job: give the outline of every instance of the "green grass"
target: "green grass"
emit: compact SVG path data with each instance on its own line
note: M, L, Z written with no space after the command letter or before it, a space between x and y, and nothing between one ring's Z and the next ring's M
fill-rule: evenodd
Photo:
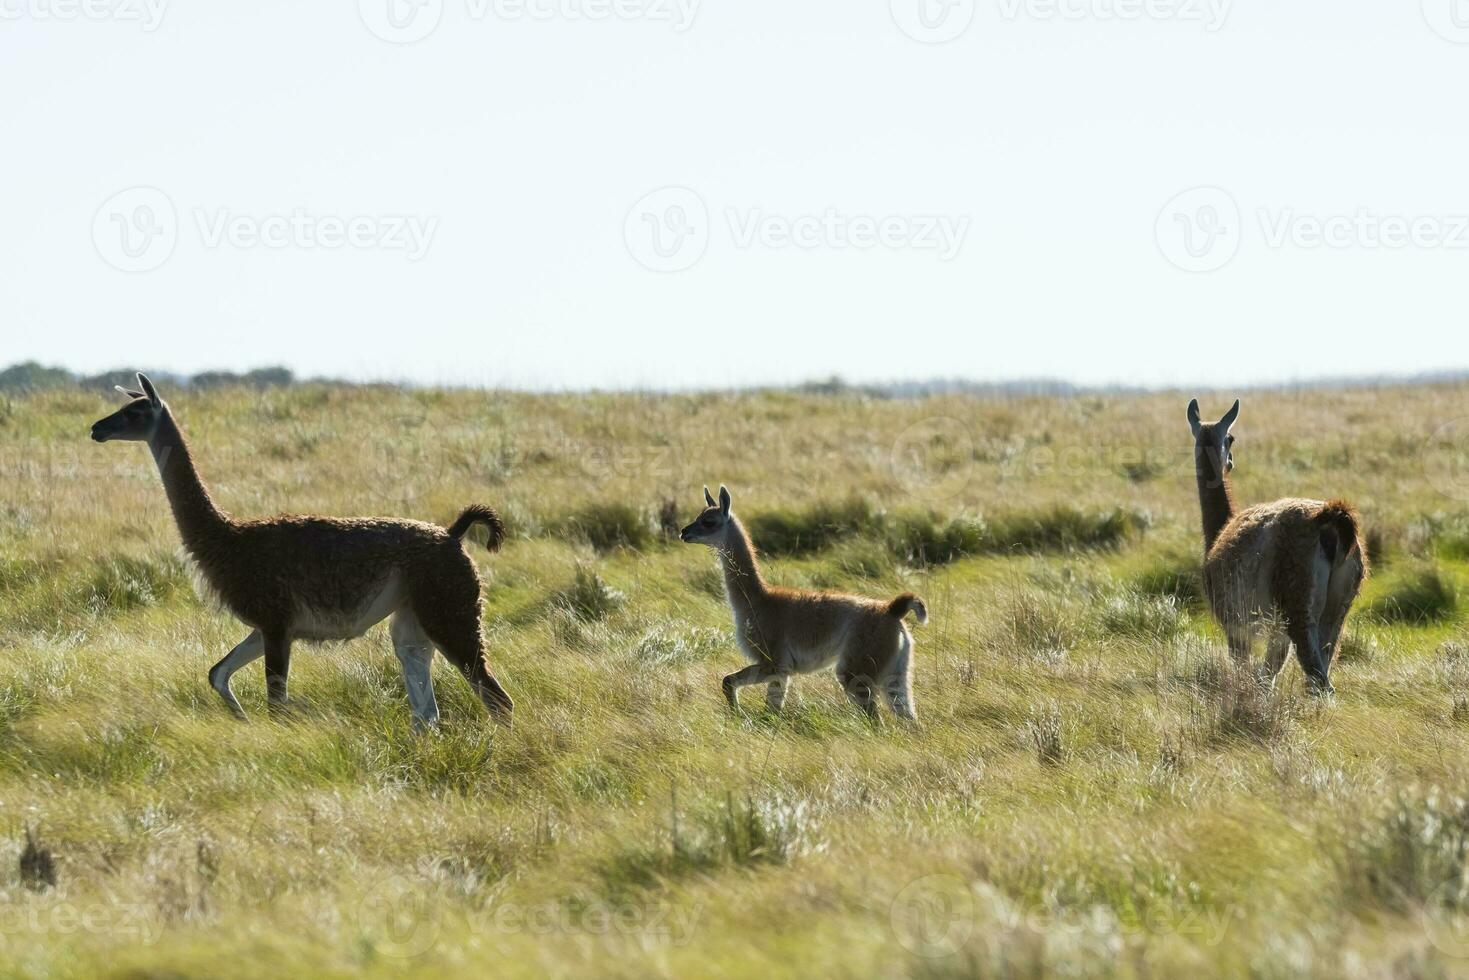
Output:
M1435 564L1421 563L1408 568L1394 569L1385 579L1377 591L1376 597L1368 606L1368 613L1385 622L1424 625L1452 619L1459 609L1458 587L1451 574Z
M252 665L234 682L251 722L230 720L204 674L246 631L193 592L156 474L140 446L89 444L85 434L108 400L67 387L8 400L0 429L0 664L0 974L58 976L378 975L835 976L1448 976L1468 974L1465 799L1469 797L1469 642L1462 602L1469 504L1442 496L1427 477L1454 462L1422 456L1440 420L1469 415L1469 389L1449 387L1251 395L1234 491L1242 504L1299 494L1356 500L1385 555L1350 621L1330 703L1311 698L1292 659L1272 689L1229 658L1198 594L1199 522L1182 397L878 401L851 395L534 396L478 392L226 387L178 395L173 404L222 507L245 517L296 511L451 519L467 502L490 502L507 516L511 536L498 555L470 548L484 576L489 660L518 703L514 728L495 728L456 672L435 667L442 731L416 736L384 626L351 643L297 647L288 714L266 716L263 671ZM830 673L797 679L779 716L750 688L740 716L725 710L718 680L741 664L713 555L670 534L702 509L702 485L727 482L775 581L880 596L919 592L932 618L914 630L917 725L870 724L846 703ZM965 425L973 452L942 454L917 480L903 434L933 417ZM56 887L32 889L20 872L27 825L55 859ZM1356 467L1321 446L1349 439Z

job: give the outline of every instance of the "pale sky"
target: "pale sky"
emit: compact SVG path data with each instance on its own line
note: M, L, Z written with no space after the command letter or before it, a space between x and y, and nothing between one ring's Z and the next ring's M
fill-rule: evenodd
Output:
M1226 384L1469 367L1469 121L1469 0L522 0L253 0L0 0L0 363L34 359L89 372L126 364L180 371L284 364L303 374L530 387L685 387L792 382L838 374L852 380L1056 377L1083 383Z

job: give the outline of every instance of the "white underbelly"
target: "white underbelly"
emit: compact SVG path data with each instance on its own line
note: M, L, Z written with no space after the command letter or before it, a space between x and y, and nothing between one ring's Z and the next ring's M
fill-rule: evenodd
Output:
M304 605L297 608L291 631L293 637L310 640L352 639L359 636L403 606L408 596L399 573L394 571L376 593L366 596L357 605L339 609L322 609Z

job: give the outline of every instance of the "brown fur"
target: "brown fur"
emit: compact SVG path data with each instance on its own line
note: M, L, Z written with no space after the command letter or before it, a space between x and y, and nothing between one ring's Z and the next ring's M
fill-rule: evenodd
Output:
M379 620L392 614L396 632L418 625L437 649L464 675L491 713L507 717L514 705L486 666L480 635L480 579L459 538L476 522L489 525L492 550L503 537L503 524L492 509L479 505L468 506L449 529L413 520L288 516L238 521L219 510L197 473L190 448L168 408L139 377L148 392L93 427L97 441L118 438L148 441L185 547L207 586L227 609L260 634L272 704L284 703L293 640L348 639L362 634L378 611L373 598L386 596ZM209 671L211 683L236 713L242 713L227 684L234 668L228 656Z
M876 717L875 691L880 691L898 716L915 718L911 693L912 638L902 618L912 609L923 623L928 615L923 601L910 593L886 601L828 592L787 588L768 584L761 573L755 549L742 523L729 511L727 491L721 488L721 504L712 505L681 533L684 540L711 545L718 552L725 578L727 597L735 618L737 641L751 665L724 678L723 689L730 706L737 707L737 688L765 682L769 706L778 711L791 675L818 671L835 663L838 680L848 694L869 716Z
M1226 632L1234 656L1248 661L1254 634L1269 623L1284 634L1273 639L1265 666L1270 677L1280 670L1287 649L1293 645L1304 671L1319 688L1330 690L1329 673L1347 615L1368 572L1369 564L1357 514L1347 502L1289 498L1236 511L1230 487L1233 438L1223 423L1199 424L1196 433L1196 472L1205 540L1204 589L1212 612ZM1196 420L1196 403L1190 410L1191 421Z

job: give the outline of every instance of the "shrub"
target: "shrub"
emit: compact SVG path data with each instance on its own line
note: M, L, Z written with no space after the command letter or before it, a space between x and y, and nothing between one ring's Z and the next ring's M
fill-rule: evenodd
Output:
M1056 704L1051 703L1038 710L1033 710L1026 727L1027 734L1036 752L1038 761L1044 766L1056 766L1061 764L1065 755L1063 723L1059 708Z
M843 502L821 503L802 510L786 509L759 512L746 522L758 550L775 558L815 554L857 536L869 535L881 540L898 560L923 564L941 564L984 554L1035 553L1115 548L1145 530L1149 523L1147 514L1117 509L1093 512L1065 506L1034 512L1004 512L988 522L982 517L961 516L947 519L935 513L915 511L892 514L875 511L863 500L854 498Z
M1134 590L1145 595L1171 599L1185 607L1202 607L1204 598L1202 572L1202 555L1174 552L1167 555L1135 577L1131 584Z
M1083 511L1072 507L1058 506L1042 512L1025 514L1003 514L991 520L986 541L987 550L998 552L1017 551L1031 553L1117 548L1129 539L1141 534L1150 522L1146 514L1118 509L1099 512Z
M1199 664L1194 676L1194 685L1199 696L1196 705L1195 724L1214 736L1242 738L1263 743L1278 743L1287 736L1294 723L1294 702L1262 680L1252 665L1219 658L1210 658Z
M1025 591L1014 594L996 632L988 644L1003 654L1019 654L1052 664L1064 661L1075 642L1079 629L1076 619L1059 601L1043 593Z
M823 851L826 845L816 837L817 823L805 800L789 800L780 796L760 798L747 797L739 803L729 794L721 807L703 807L692 814L680 814L676 800L670 805L669 826L649 842L629 846L601 865L602 878L612 892L656 886L663 880L713 870L723 866L751 867L786 863L805 854Z
M0 556L0 597L12 592L20 592L47 573L46 567L42 562L27 558Z
M1177 600L1170 596L1157 597L1135 593L1128 593L1108 599L1101 609L1100 626L1111 634L1142 639L1165 641L1179 634L1184 629L1184 615Z
M641 509L625 503L595 503L548 522L548 527L557 533L583 540L601 553L620 548L638 549L647 547L653 540L653 522Z
M643 635L638 641L634 651L634 658L640 665L655 666L676 666L700 661L726 651L732 646L732 641L725 632L715 629L698 627L679 631L666 623L654 627Z
M1403 623L1423 625L1451 618L1457 610L1458 595L1455 583L1435 564L1418 564L1398 574L1368 609L1370 615L1384 623Z
M844 589L848 587L854 578L876 579L885 576L893 570L894 556L881 542L866 538L857 538L841 543L824 556L818 565L803 570L805 579L816 588Z
M85 579L71 590L70 603L82 604L95 615L124 612L165 602L181 594L189 594L191 589L183 562L176 557L161 555L148 558L114 555L101 560Z
M1440 911L1469 911L1469 801L1431 788L1426 793L1418 790L1399 792L1374 819L1368 820L1346 837L1340 859L1344 888L1362 898L1375 900L1394 911L1410 911L1424 907Z
M889 520L886 535L889 548L899 560L917 564L945 564L965 557L984 553L988 531L983 519L960 517L944 522L934 514L901 514Z
M840 503L820 503L804 510L786 509L762 512L748 519L748 528L759 550L771 556L788 556L803 555L821 551L840 540L854 535L874 525L874 515L866 501L854 498Z
M679 509L676 501L670 497L663 500L659 507L657 521L659 533L666 539L677 539L683 525L679 515Z
M1439 519L1433 522L1432 538L1438 554L1447 559L1456 560L1469 560L1469 515L1457 514L1451 517Z
M1376 637L1366 636L1354 630L1344 630L1338 641L1335 660L1339 663L1367 663L1375 659L1378 652L1378 641Z
M567 609L584 622L602 619L625 602L624 594L608 585L601 577L596 570L588 565L578 565L573 582L556 594L553 602Z

